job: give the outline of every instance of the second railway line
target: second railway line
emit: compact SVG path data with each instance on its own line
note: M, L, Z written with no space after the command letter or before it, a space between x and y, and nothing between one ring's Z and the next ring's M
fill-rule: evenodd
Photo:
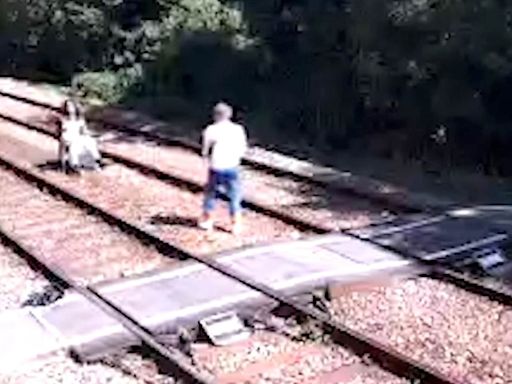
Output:
M139 273L168 265L169 261L155 249L146 246L117 229L110 226L102 220L44 192L20 179L4 168L0 168L0 181L2 185L2 193L6 194L0 204L2 213L0 221L0 226L25 242L25 246L38 251L52 263L61 264L63 269L75 279L87 283L119 278L128 274Z

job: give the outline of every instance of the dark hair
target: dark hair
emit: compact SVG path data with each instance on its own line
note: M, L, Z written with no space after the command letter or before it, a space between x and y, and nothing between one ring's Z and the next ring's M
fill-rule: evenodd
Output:
M61 108L61 113L64 115L68 115L68 105L72 104L75 108L76 112L76 117L79 118L83 118L84 116L84 112L82 107L76 100L70 99L66 99L63 104Z

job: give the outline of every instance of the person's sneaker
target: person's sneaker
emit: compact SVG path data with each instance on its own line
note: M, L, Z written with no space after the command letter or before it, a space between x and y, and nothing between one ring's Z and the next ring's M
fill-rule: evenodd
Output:
M203 230L207 231L211 231L213 228L213 221L211 220L204 220L198 222L198 227Z
M231 229L231 233L236 236L240 235L242 231L242 225L240 223L236 223L232 225Z

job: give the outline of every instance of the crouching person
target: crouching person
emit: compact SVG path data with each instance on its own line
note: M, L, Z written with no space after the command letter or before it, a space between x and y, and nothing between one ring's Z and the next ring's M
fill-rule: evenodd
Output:
M214 107L213 114L214 122L203 131L202 140L202 155L209 160L208 180L206 186L203 207L203 214L198 226L205 230L211 230L214 224L211 215L216 203L220 189L224 188L229 199L229 207L232 224L231 230L233 234L240 234L242 225L241 208L242 196L239 166L242 158L247 148L247 137L244 127L232 121L233 111L227 103L219 103Z
M65 170L69 167L72 171L78 172L83 168L99 169L101 158L96 141L91 135L89 131L81 108L78 104L71 100L65 100L62 112L63 116L60 121L59 160L62 168Z

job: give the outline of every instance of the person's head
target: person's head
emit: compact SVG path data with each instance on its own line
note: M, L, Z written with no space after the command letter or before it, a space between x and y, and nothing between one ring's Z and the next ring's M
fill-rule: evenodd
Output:
M81 108L78 103L71 99L67 99L64 103L62 109L63 109L62 113L68 117L68 118L75 119L81 118L83 114Z
M215 122L225 121L231 119L233 115L233 110L231 106L224 102L218 102L213 109L213 118Z

